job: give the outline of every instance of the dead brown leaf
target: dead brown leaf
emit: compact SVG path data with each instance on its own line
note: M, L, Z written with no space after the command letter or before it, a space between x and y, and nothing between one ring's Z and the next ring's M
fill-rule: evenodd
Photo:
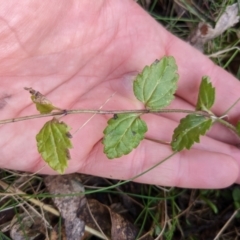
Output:
M78 212L78 215L81 220L85 222L85 224L94 229L98 231L102 231L106 236L110 237L111 229L110 215L109 214L108 207L94 199L89 199L88 202L89 209L87 206L80 208ZM90 208L90 213L89 211Z
M119 214L113 211L107 206L93 199L89 199L88 202L89 206L89 210L86 208L82 208L79 212L79 216L86 224L94 229L102 231L109 239L125 240L129 240L136 239L139 229L133 224L125 218L123 217ZM149 235L142 239L152 239ZM88 213L90 209L91 213Z
M58 225L56 225L52 230L51 228L51 233L50 231L49 238L52 240L59 240L59 239L63 240L67 240L65 230L62 226L60 230ZM80 238L78 239L80 240Z
M118 214L114 212L110 211L111 216L111 220L112 224L111 233L112 239L124 240L129 239L127 240L136 239L138 233L138 229L131 223L122 217Z
M26 239L33 240L41 236L44 232L45 231L44 224L41 218L35 214L33 212L29 211L30 214L26 213L19 214L14 217L12 221L11 226L10 235L13 240L24 240Z
M76 239L80 239L84 234L85 228L85 224L82 220L77 217L77 213L78 209L84 208L86 204L86 199L84 195L80 195L78 193L84 192L84 188L77 174L69 174L71 175L57 176L49 176L44 179L45 183L48 189L51 194L57 195L62 194L60 195L72 194L77 193L78 195L74 196L57 197L53 198L55 204L64 220L65 229L66 231L66 235L67 239L71 240Z
M197 27L189 38L189 42L195 47L203 51L203 45L207 42L217 37L227 30L229 28L233 26L237 23L239 22L239 20L238 11L239 11L237 2L235 4L228 6L217 21L215 26L214 28L209 24L205 22L200 22Z

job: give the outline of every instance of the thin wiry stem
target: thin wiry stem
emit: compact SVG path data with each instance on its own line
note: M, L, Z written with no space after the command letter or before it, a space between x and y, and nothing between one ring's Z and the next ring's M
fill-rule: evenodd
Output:
M240 101L240 98L239 98L223 113L223 115L227 115L230 110Z
M126 110L101 110L81 109L74 109L72 110L63 110L49 113L45 114L38 114L20 117L2 120L0 120L0 124L4 124L17 122L22 121L39 118L43 118L47 117L64 115L79 114L100 114L104 115L108 114L112 114L135 113L143 114L150 113L158 114L163 113L180 113L195 114L204 116L208 117L212 116L208 113L201 111L188 110L180 109L170 109L150 110L146 109Z
M109 114L110 115L127 113L138 114L146 114L153 113L151 114L172 113L179 113L194 114L204 116L208 118L210 118L217 122L218 122L227 127L233 131L237 134L239 134L238 133L235 126L219 117L216 116L210 113L203 111L188 110L182 109L166 109L154 110L146 109L124 110L105 110L97 109L99 110L85 109L74 109L72 110L62 110L49 113L45 114L38 114L20 117L2 120L0 120L0 125L22 121L33 119L49 117L70 115L73 114L98 114L105 115Z

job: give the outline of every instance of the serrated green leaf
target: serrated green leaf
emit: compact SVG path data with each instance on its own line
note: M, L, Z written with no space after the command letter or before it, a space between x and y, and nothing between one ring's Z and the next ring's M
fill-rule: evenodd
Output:
M144 134L145 134L147 130L147 126L145 122L139 118L139 114L115 114L113 118L108 121L108 126L105 128L103 141L104 147L104 152L109 159L118 158L131 152L135 148L139 145L140 141L144 138Z
M42 114L46 114L52 112L54 110L61 110L61 109L55 106L43 95L39 92L31 88L24 88L24 89L29 91L32 96L31 97L32 100L35 104L38 111Z
M72 144L69 138L71 136L69 133L70 127L63 122L59 122L55 117L53 119L45 123L45 124L36 137L38 150L45 162L47 162L50 167L56 171L62 174L68 165L68 161L70 158L69 149L72 148Z
M196 110L208 111L213 106L215 99L215 88L213 87L211 81L210 83L210 78L206 76L205 75L202 79L199 89L198 99L196 107Z
M177 88L178 73L176 73L177 69L177 66L174 58L170 56L165 56L159 61L155 61L151 66L147 66L143 69L142 73L138 74L138 75L134 81L133 86L134 93L137 99L144 103L146 108L151 109L161 109L169 105L174 98L174 94Z
M191 114L184 117L186 118L181 119L180 123L176 129L174 131L171 144L173 151L180 151L184 149L184 148L189 149L190 149L193 144L200 141L200 135L204 135L205 134L207 130L209 130L213 123L213 121L203 116Z

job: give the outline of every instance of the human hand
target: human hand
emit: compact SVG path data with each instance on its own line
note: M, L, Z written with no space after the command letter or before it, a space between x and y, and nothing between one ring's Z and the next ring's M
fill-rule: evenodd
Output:
M95 1L68 1L62 0L47 2L36 0L25 0L18 4L12 0L2 4L0 12L0 105L1 119L11 118L33 114L37 111L23 87L31 87L41 92L55 105L64 109L99 109L110 98L103 108L110 110L117 109L122 110L143 108L142 104L134 97L132 90L132 81L140 70L165 55L173 55L178 63L180 79L176 98L169 108L193 109L196 103L199 84L203 75L210 76L217 93L216 103L213 108L214 113L220 115L239 98L240 84L235 78L222 69L214 65L209 59L187 44L172 35L157 23L132 0L116 1L107 0ZM170 186L205 188L216 188L225 187L235 182L240 183L239 167L240 163L240 151L233 145L239 142L232 133L220 126L215 125L207 136L201 138L201 144L195 144L192 150L179 153L153 170L135 180L140 182ZM96 115L84 126L76 132L91 116L86 114L65 116L64 121L72 127L74 149L72 149L67 173L78 172L116 179L128 179L146 170L172 153L171 147L144 139L138 148L128 155L114 160L108 160L103 152L102 138L107 119L113 116ZM35 137L47 119L37 119L3 125L0 128L0 146L1 152L0 167L11 169L49 174L55 174L43 161L37 151ZM183 114L166 114L161 116L153 115L143 116L148 124L147 138L169 141L174 130ZM240 106L238 105L229 114L229 120L236 122Z

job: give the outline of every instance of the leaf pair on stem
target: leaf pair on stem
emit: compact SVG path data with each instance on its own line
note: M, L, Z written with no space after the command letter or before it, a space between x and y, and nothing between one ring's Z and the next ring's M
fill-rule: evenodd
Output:
M146 66L140 74L136 78L133 85L133 88L136 98L144 104L146 109L149 109L149 113L164 108L169 105L174 98L174 94L177 88L177 83L178 77L177 70L177 66L173 57L164 57L160 61L156 61L150 66ZM107 128L104 131L104 138L103 142L104 146L104 151L109 159L120 157L124 154L128 154L132 149L137 147L147 131L146 123L140 118L141 114L117 114L118 118L109 119ZM212 126L213 120L202 115L190 114L181 120L179 126L174 131L171 144L173 151L180 151L185 148L190 149L194 142L199 142L200 135L204 135L208 129ZM215 90L207 77L203 77L200 87L196 111L204 111L212 115L213 115L210 111L215 99Z
M177 152L185 149L190 149L194 143L200 141L200 136L205 134L216 121L220 122L233 130L240 135L240 123L235 127L229 123L215 116L210 110L214 103L215 97L215 91L208 77L203 77L201 82L195 111L172 109L165 109L171 102L177 89L178 74L177 73L177 66L174 58L170 56L165 56L160 61L156 60L151 66L146 66L140 74L139 73L133 83L133 89L135 97L144 104L145 109L141 110L124 111L111 111L110 113L114 114L112 118L107 122L107 126L104 131L103 143L104 147L104 152L109 159L118 158L129 153L138 146L143 139L147 130L147 124L141 118L141 114L151 114L165 112L179 112L190 113L184 118L180 120L180 123L174 131L171 143L172 151ZM44 160L48 163L51 168L60 173L64 173L70 158L69 150L72 146L69 133L70 127L65 124L54 117L53 119L47 122L36 136L37 142L38 150ZM53 111L59 111L59 115L64 114L64 110L56 107L41 94L30 88L26 88L32 95L32 100L41 114L51 113ZM84 110L65 110L66 112L77 111L84 114ZM105 110L105 114L110 112ZM104 115L104 111L100 112ZM96 113L101 113L96 110Z
M146 66L140 74L136 78L133 83L133 88L134 94L138 100L140 100L148 110L159 110L169 105L174 98L174 94L177 88L177 84L178 77L177 70L177 66L173 57L164 57L160 61L156 60L151 66ZM143 114L128 113L118 114L117 117L109 120L108 125L104 131L104 136L103 140L104 148L104 152L109 159L118 158L129 153L139 145L140 141L144 139L144 135L147 131L147 124L139 117Z

